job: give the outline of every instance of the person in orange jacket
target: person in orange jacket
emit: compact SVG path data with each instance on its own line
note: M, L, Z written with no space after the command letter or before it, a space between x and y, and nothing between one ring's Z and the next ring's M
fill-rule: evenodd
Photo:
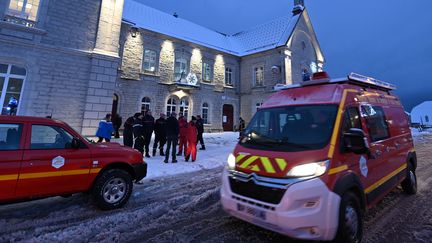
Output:
M187 147L188 146L186 137L188 125L186 118L182 115L181 115L178 120L180 132L179 133L179 149L177 155L178 156L180 156L184 153L182 152L186 153Z
M197 141L197 135L198 133L196 125L197 119L193 116L191 121L190 122L186 131L187 131L186 136L188 144L185 156L185 161L186 159L187 163L192 155L192 162L195 162L197 154L197 147L196 149Z

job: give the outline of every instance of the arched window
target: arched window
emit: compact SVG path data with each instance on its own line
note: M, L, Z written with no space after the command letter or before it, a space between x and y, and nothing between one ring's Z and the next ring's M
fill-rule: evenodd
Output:
M142 97L141 110L142 112L147 111L151 110L150 109L151 99L148 97L144 97L143 99Z
M209 118L209 107L208 103L203 103L202 108L202 117L204 124L210 124L209 121L208 116Z
M188 118L189 105L189 101L187 97L183 97L180 101L180 105L179 116L182 115L186 118Z
M7 108L10 101L13 96L18 102L17 110L19 110L20 104L20 98L22 94L22 89L25 78L27 73L25 68L13 65L5 64L0 63L0 103L1 107L0 114L8 114Z
M176 100L174 97L172 97L168 99L167 104L166 111L166 115L169 116L172 114L170 113L176 112L177 101Z
M258 102L257 104L256 102L256 111L258 111L261 107L263 103L262 102Z

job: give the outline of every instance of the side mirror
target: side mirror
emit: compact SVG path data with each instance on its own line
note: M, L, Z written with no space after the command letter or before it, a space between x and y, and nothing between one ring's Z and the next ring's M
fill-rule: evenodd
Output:
M352 128L349 131L344 133L343 136L344 147L345 151L350 152L352 152L356 154L365 154L369 152L369 145L366 137L362 129Z
M79 149L81 146L81 141L77 138L73 138L71 144L71 148L75 149Z

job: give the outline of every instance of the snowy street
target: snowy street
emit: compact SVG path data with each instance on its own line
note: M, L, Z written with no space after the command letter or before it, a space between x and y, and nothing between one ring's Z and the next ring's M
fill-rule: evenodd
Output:
M184 162L181 157L178 164L163 164L161 157L146 160L149 164L149 177L143 180L143 185L135 185L130 201L123 209L111 211L101 211L94 207L84 194L76 194L69 198L56 197L36 201L0 206L0 242L18 241L45 242L61 241L66 242L110 242L114 241L127 242L223 242L277 242L288 241L284 236L259 228L228 216L221 208L219 193L221 174L228 153L233 149L237 134L210 134L206 138L208 150L198 152L198 160L194 164ZM375 207L367 212L365 225L364 242L429 242L432 236L432 209L430 199L432 195L432 169L430 161L432 134L423 133L415 136L418 164L417 174L419 190L417 195L407 196L399 189L394 191Z

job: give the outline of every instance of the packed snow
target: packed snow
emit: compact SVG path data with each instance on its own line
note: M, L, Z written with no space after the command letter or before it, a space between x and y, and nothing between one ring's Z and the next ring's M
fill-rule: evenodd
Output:
M223 166L226 164L228 155L232 152L238 140L238 133L231 132L227 133L209 133L204 134L204 139L206 150L199 150L200 146L198 143L197 148L197 160L194 162L186 162L183 156L177 156L178 163L164 163L164 157L159 156L159 151L157 151L157 156L150 158L143 158L148 165L148 174L146 179L184 173L210 169ZM151 145L154 144L152 140ZM171 155L169 161L171 162Z
M157 150L157 156L149 158L144 158L144 160L148 165L148 174L144 180L148 179L185 173L211 169L219 167L225 166L229 154L233 151L238 140L239 132L225 132L223 133L205 133L203 134L206 150L199 150L200 144L197 145L197 160L194 162L186 162L183 156L177 156L178 163L171 163L172 158L170 154L169 163L164 163L164 157L159 155L159 150ZM123 138L118 139L113 139L110 141L122 144ZM154 138L153 135L150 145L150 149L152 152ZM94 140L96 138L89 138Z

